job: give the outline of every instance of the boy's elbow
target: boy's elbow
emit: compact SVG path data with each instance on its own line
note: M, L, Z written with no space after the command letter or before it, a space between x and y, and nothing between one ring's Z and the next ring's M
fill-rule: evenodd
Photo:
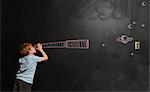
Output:
M48 57L43 57L42 61L47 61L48 59Z
M46 57L45 60L48 60L48 57Z
M48 59L48 57L46 57L45 56L44 61L47 61Z

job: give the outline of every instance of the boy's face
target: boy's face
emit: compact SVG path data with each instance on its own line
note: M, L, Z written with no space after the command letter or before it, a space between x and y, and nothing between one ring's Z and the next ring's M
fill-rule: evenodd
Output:
M36 51L35 47L31 46L29 52L29 54L35 54L36 52Z

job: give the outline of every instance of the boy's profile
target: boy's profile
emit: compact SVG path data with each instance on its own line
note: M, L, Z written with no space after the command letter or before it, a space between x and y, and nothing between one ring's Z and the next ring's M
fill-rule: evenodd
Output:
M16 75L16 77L14 81L14 86L13 91L16 92L31 92L31 88L33 83L34 75L36 70L37 62L45 61L48 60L48 57L42 48L42 44L39 43L34 46L30 43L26 43L22 44L20 48L20 53L24 56L20 58L19 61L19 69ZM40 53L41 51L42 57L37 56L33 55L36 53L36 48Z

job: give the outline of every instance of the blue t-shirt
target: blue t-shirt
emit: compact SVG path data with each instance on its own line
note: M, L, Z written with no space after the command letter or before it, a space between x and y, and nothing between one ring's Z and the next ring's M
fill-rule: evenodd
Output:
M28 55L26 56L25 56L19 59L20 68L19 69L16 75L16 79L19 79L28 83L33 84L33 80L36 68L37 64L37 62L41 62L42 58L42 57L37 56L33 55Z

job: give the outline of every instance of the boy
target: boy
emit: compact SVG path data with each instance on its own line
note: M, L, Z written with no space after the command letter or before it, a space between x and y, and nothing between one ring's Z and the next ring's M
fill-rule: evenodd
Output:
M48 60L48 57L42 48L42 44L39 43L37 44L33 47L31 43L25 43L23 44L22 44L20 48L20 52L23 56L23 57L19 59L19 66L20 66L18 71L16 75L16 78L14 82L14 86L13 91L16 92L31 92L31 87L33 83L34 76L37 64L37 62L46 61ZM37 56L33 55L36 53L36 49L41 52L42 56L42 57Z

